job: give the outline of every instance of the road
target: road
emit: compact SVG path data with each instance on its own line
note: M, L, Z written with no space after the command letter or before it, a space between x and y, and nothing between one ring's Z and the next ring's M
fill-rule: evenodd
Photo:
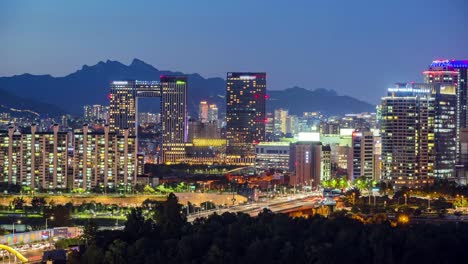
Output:
M257 216L265 207L273 212L277 212L286 210L307 205L317 204L322 196L320 192L312 192L310 193L302 194L285 197L279 197L268 201L252 203L248 204L235 206L227 208L215 209L201 212L189 215L187 219L190 222L194 221L197 218L202 217L206 217L210 215L215 213L220 214L227 212L236 213L240 212L248 214L252 216Z

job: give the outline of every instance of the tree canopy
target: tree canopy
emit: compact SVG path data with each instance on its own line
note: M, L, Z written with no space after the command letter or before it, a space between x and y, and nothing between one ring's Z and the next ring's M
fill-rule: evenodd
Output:
M154 210L153 217L144 217L142 208L134 208L129 215L124 231L107 231L96 235L95 242L89 246L81 257L81 263L304 263L455 263L464 258L465 250L468 240L468 225L463 223L434 225L422 224L391 225L386 219L377 217L375 222L366 224L338 213L327 219L319 216L308 218L291 218L286 215L278 214L265 210L256 217L240 213L228 213L197 219L192 224L187 222L175 195L171 194L166 202L146 202L147 206L145 210Z

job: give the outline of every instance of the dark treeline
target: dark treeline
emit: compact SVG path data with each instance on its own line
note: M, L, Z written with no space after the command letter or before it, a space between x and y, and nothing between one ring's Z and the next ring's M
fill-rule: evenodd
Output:
M266 210L254 218L244 214L225 213L221 215L213 215L206 219L200 219L191 224L187 223L176 198L172 193L166 203L155 202L150 207L154 214L151 218L145 219L141 208L133 209L123 231L93 232L94 228L85 227L85 233L87 248L83 254L71 256L70 263L242 263L372 263L380 264L391 263L457 263L465 259L468 246L468 225L461 223L437 225L409 225L395 226L385 222L378 224L364 224L340 214L327 218L320 217L306 218L291 218L285 215L272 213Z

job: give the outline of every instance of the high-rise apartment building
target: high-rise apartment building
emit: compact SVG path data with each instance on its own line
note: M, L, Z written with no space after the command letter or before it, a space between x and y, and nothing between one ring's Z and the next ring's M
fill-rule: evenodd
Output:
M435 141L434 131L435 119L434 121L435 112L434 108L435 100L430 89L412 87L411 85L403 86L397 84L395 88L389 88L387 96L383 97L381 107L382 122L381 126L382 148L382 158L383 168L382 175L384 179L392 180L395 186L420 186L429 183L433 175L434 167L434 150Z
M209 121L209 106L207 102L205 101L201 101L199 105L199 121L203 123L205 123Z
M226 129L226 137L228 141L227 151L227 155L231 155L243 157L246 156L255 156L254 144L265 140L265 125L266 119L265 114L266 100L268 96L266 94L266 73L236 72L229 72L227 75L227 91L226 98L227 102L226 117L227 124Z
M74 181L72 188L81 188L87 190L94 188L102 188L103 191L112 188L127 190L136 183L137 169L137 160L136 141L135 137L129 136L129 130L122 130L124 135L120 136L115 133L111 132L109 126L105 126L104 132L89 132L88 125L84 125L82 132L74 134L73 147L74 145L74 154L73 161L74 165L73 176Z
M30 187L31 189L38 190L47 189L45 190L65 189L67 182L67 173L68 165L67 161L68 139L68 134L65 132L59 132L59 127L56 123L53 127L53 132L37 132L37 127L33 124L29 133L21 133L12 126L6 131L0 132L0 181L11 184L19 184Z

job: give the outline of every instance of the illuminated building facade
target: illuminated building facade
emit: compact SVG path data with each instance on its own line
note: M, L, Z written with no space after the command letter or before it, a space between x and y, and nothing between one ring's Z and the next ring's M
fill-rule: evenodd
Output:
M266 73L236 72L229 72L227 75L227 89L226 98L227 102L226 117L227 124L226 129L226 137L228 141L227 151L227 155L230 155L242 158L246 157L248 158L252 157L255 158L255 153L254 144L265 140L265 124L266 120L265 113L266 101L267 97L266 90Z
M457 131L457 113L456 108L457 102L456 87L451 85L436 84L432 86L433 92L433 96L435 99L435 126L434 130L435 134L435 153L434 176L441 178L452 178L455 174L455 167L457 163L457 138L459 138L459 134Z
M95 121L100 120L107 121L108 119L109 110L108 107L101 105L86 105L82 108L84 108L84 116L85 120L90 121Z
M275 136L274 135L275 130L274 129L275 124L274 123L275 119L274 118L274 113L266 113L266 121L267 121L265 125L265 137L266 141L274 141Z
M354 131L352 135L352 180L356 179L361 176L363 176L369 179L375 179L375 176L373 175L374 169L374 136L372 132L368 130L359 130Z
M208 113L209 109L209 106L207 102L205 101L201 101L199 105L199 121L203 123L205 123L209 121Z
M221 164L226 163L226 155L225 157L226 145L227 143L225 139L217 138L194 138L191 143L187 143L186 148L186 157L184 161L189 164Z
M123 131L128 129L129 135L132 136L137 136L137 131L136 127L137 123L138 97L161 97L161 88L159 82L153 81L144 81L130 80L128 81L112 81L110 87L110 105L109 116L110 132L123 136Z
M432 84L440 84L443 86L447 85L456 87L456 115L457 116L456 141L459 142L460 130L462 128L468 128L468 60L435 60L430 65L428 70L423 72L425 83ZM458 143L456 148L457 160L459 160L460 146Z
M164 162L179 162L184 158L185 152L185 144L187 141L187 131L188 127L187 112L187 76L160 76L160 82L152 81L138 81L134 80L126 81L115 81L111 83L110 106L110 133L116 133L120 136L124 136L124 131L128 131L128 137L137 136L137 124L138 98L145 97L161 97L162 150L161 157Z
M290 169L294 174L294 176L291 176L290 185L310 186L316 186L320 184L322 173L322 146L320 142L298 142L291 145Z
M331 147L328 145L324 146L322 146L321 159L321 170L320 181L325 180L327 180L331 178L332 169L331 162Z
M279 169L285 171L289 170L290 146L290 142L261 142L255 146L255 151L256 155L255 162L255 167L260 170Z
M204 123L200 121L189 121L188 139L188 143L193 141L193 139L202 138L206 138L217 139L221 137L220 130L216 122L208 122Z
M36 125L32 124L30 133L22 133L15 131L15 127L9 127L8 131L0 132L0 172L0 181L12 184L20 184L23 186L27 186L34 190L38 190L45 189L49 190L62 189L66 189L68 164L67 159L67 150L68 134L64 132L59 132L59 127L56 123L53 127L53 132L37 132Z
M280 134L286 134L287 124L288 110L280 109L276 109L274 112L275 132L275 133Z
M185 157L185 144L187 143L188 131L187 97L187 76L161 76L161 108L162 130L162 156L164 162L181 162Z
M109 188L114 188L128 190L135 184L137 173L137 163L136 138L129 135L129 130L123 130L123 136L110 132L109 126L105 126L104 132L88 132L88 126L84 125L82 133L75 133L73 142L74 150L74 168L73 172L74 178L73 188L81 188L87 190L94 188L102 188L104 192Z
M384 179L391 180L395 186L420 186L429 183L433 175L434 167L434 146L435 142L434 129L435 121L434 98L430 89L412 87L411 85L403 86L397 84L395 88L389 88L387 96L382 98L382 107L381 111L382 119L381 129L382 145L382 158L383 168L382 175Z
M211 104L209 105L208 114L208 121L211 122L218 122L218 108L216 104Z

